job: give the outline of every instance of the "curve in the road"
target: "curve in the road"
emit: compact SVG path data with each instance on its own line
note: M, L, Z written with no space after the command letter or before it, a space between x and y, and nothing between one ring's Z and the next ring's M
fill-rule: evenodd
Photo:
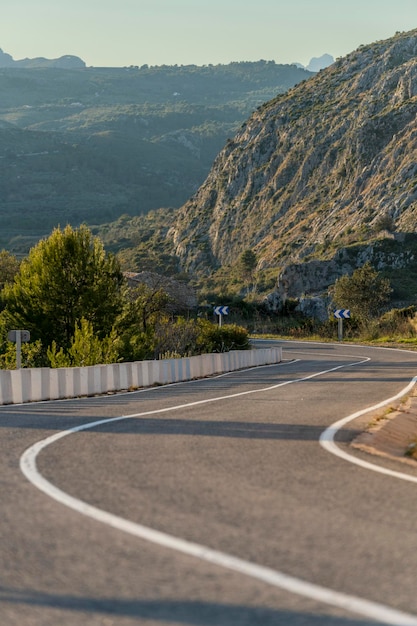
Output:
M417 381L416 375L405 388L396 395L383 401L372 407L354 413L336 422L326 429L321 435L319 441L323 448L329 452L349 462L370 470L403 480L417 483L417 477L392 470L366 461L349 454L345 451L338 447L334 440L337 432L347 424L352 421L371 411L377 410L398 400L411 391Z
M251 394L265 392L279 387L304 381L344 368L361 364L370 359L364 357L358 362L341 365L300 378L296 378L260 389L245 391L166 408L92 422L57 433L36 443L25 451L20 460L21 471L32 484L50 497L74 510L109 526L139 538L182 553L240 573L296 594L393 626L417 626L417 617L391 608L387 606L329 589L289 576L284 573L240 559L222 552L182 539L130 521L95 507L64 492L43 477L37 469L36 459L40 452L50 445L68 435L97 427L104 424L176 410ZM337 422L322 433L321 444L334 455L338 449L334 441L334 437L338 429L359 415L355 414ZM415 381L413 380L395 399L407 393ZM399 478L410 480L406 474L394 473ZM338 454L347 460L352 461L354 457ZM370 464L365 464L368 469L378 468ZM378 407L390 402L393 398L381 403ZM368 407L362 414L373 409Z

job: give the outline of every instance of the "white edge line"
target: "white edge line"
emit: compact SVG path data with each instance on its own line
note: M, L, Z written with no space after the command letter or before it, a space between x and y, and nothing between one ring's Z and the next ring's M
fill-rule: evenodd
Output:
M113 422L176 410L205 403L266 391L289 384L304 381L343 368L360 364L370 359L366 359L354 363L339 366L298 379L291 380L268 387L156 410L97 421L59 432L34 444L23 453L20 460L20 468L25 477L42 492L64 505L101 523L107 524L113 528L158 545L236 572L299 595L367 617L392 626L417 626L417 617L391 608L384 605L332 590L296 578L270 568L255 564L233 556L156 530L130 521L95 507L64 492L51 483L41 475L37 468L36 460L39 453L49 445L68 435ZM345 423L350 420L344 419L336 424ZM332 426L322 434L331 431Z
M407 474L389 469L366 461L344 451L335 443L334 439L338 431L348 423L363 415L372 411L377 410L401 398L409 392L414 386L417 381L416 375L405 388L396 395L373 406L357 412L335 422L322 433L319 440L321 445L324 449L338 457L363 468L407 481L417 483L417 477Z

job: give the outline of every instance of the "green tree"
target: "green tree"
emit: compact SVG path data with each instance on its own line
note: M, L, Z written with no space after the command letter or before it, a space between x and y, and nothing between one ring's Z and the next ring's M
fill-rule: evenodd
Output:
M337 307L350 309L352 315L365 324L371 319L381 314L383 308L389 301L392 290L389 280L381 276L368 261L362 267L355 270L351 276L345 275L336 281L331 294L334 303Z
M245 275L249 276L249 278L252 278L254 270L256 269L257 263L257 256L252 250L248 249L241 254L240 258L240 262Z
M129 290L123 309L116 321L115 328L120 340L120 353L124 361L131 361L140 360L154 357L156 339L155 334L156 325L166 319L168 306L170 300L168 295L163 289L150 287L143 283L137 287Z
M257 265L257 256L251 249L247 249L240 255L238 265L238 271L242 274L248 290L249 291L252 284L252 291L255 292L256 288L255 272Z
M3 249L0 253L0 291L4 288L5 284L13 282L14 277L18 273L20 264L17 258L9 252Z
M95 334L92 323L81 317L80 323L76 324L74 334L69 349L64 351L62 347L59 348L54 340L51 346L47 349L47 354L51 367L77 367L94 365L99 364L114 363L118 361L118 339L114 330L107 336L101 339Z
M92 234L85 225L77 229L68 226L63 230L57 227L47 239L41 241L31 250L27 259L23 260L12 284L6 284L2 294L6 308L2 314L10 327L29 329L33 340L40 339L44 347L51 346L53 341L65 350L70 347L76 325L83 317L90 322L100 339L110 334L115 321L122 308L123 302L124 279L118 262L113 255L106 254L100 240Z

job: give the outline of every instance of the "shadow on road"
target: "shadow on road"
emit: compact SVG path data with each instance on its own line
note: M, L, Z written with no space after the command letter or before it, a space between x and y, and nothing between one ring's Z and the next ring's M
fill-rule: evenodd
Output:
M286 440L317 441L325 429L325 425L314 426L305 424L224 421L199 420L136 418L130 418L120 422L105 424L90 431L97 433L150 435L195 436L240 438L270 440ZM351 438L357 435L359 431L351 429L344 429L343 433L345 438Z
M45 593L17 591L0 587L0 604L25 605L46 609L43 619L38 610L33 624L50 624L47 611L54 608L55 620L57 617L56 610L84 613L97 615L98 621L101 615L109 615L113 618L122 617L151 620L165 624L173 623L188 626L371 626L383 626L377 622L354 618L350 619L325 615L257 607L204 602L160 600L153 601L110 598L106 599L47 594ZM37 616L45 621L37 622Z

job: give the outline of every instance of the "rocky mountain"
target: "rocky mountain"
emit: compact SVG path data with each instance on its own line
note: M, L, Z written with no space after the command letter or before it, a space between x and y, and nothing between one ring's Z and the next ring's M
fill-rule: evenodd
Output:
M311 58L307 66L300 63L295 63L296 67L302 68L315 73L320 71L320 70L324 69L334 63L335 59L332 55L326 53L319 57L315 57Z
M39 57L31 59L27 58L19 60L14 60L12 56L0 49L0 68L15 68L19 67L24 68L46 68L69 69L76 69L85 68L86 66L85 62L77 56L69 55L65 55L57 59L47 59L43 57Z
M313 57L305 68L309 71L314 72L318 72L333 64L334 60L333 56L328 54L324 54L319 57Z
M252 249L259 259L258 268L274 272L279 276L278 291L288 291L288 279L299 286L290 293L295 296L323 290L342 273L349 271L374 255L385 254L382 266L394 271L400 252L406 253L399 265L417 270L414 252L417 208L417 29L360 48L319 73L258 108L218 156L205 182L198 191L179 211L169 236L183 268L206 276L218 268L234 264L243 250ZM386 253L381 248L385 240L391 251ZM334 270L326 280L330 262Z

